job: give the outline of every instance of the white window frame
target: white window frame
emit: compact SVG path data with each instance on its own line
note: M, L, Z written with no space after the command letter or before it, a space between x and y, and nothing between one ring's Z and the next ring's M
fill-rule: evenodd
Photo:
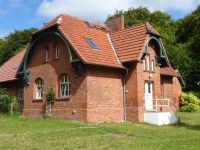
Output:
M154 71L154 60L152 58L151 65L151 70Z
M66 75L62 75L61 79L60 80L60 97L62 98L71 96L70 95L70 81L68 76Z
M24 89L22 88L20 89L18 89L18 100L22 101L24 98Z
M150 57L151 56L147 55L147 61L146 59L147 63L147 69L149 72L150 68Z
M146 59L144 57L143 64L143 69L145 72L146 68Z
M40 78L36 80L36 99L42 99L44 96L44 81Z
M49 61L49 47L46 47L45 50L45 60L46 62Z
M57 44L56 47L56 58L60 58L60 52L61 50L60 45Z

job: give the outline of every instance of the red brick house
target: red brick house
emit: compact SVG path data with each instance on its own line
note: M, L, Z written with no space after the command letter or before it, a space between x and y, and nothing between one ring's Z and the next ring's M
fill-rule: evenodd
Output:
M47 91L52 88L56 95L56 100L52 107L52 117L89 122L108 122L112 121L116 122L129 121L143 121L157 124L154 119L159 120L159 116L168 118L169 123L163 120L161 124L170 123L169 117L173 117L173 114L178 107L178 103L181 92L181 87L182 81L179 73L172 68L167 57L160 35L149 23L144 23L139 25L124 29L124 20L123 16L110 19L106 22L107 27L95 23L84 21L84 20L66 15L60 15L32 35L32 40L28 47L2 65L0 69L0 85L8 90L11 95L18 96L22 104L22 113L26 116L30 116L43 117Z

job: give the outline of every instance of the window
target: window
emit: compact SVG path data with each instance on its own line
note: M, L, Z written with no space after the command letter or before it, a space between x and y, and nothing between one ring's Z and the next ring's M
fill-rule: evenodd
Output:
M40 99L44 97L44 84L43 80L39 78L39 79L36 80L36 99Z
M151 70L154 71L154 60L152 60L151 65Z
M89 22L85 21L84 22L88 27L92 29L93 27Z
M23 89L19 89L18 92L18 100L23 100L24 94L24 90Z
M60 58L60 52L61 50L59 45L56 45L56 58Z
M151 83L148 83L148 93L151 93Z
M150 68L150 63L149 65L150 61L150 58L148 54L147 56L147 61L146 59L147 63L147 69L149 72Z
M45 61L48 61L49 59L49 47L46 47L45 50Z
M70 96L70 81L67 75L63 75L61 78L60 83L60 95L61 97L65 97Z
M86 37L85 38L85 39L90 46L94 49L99 49L95 42L91 39Z
M143 69L146 70L146 59L144 59L143 62Z

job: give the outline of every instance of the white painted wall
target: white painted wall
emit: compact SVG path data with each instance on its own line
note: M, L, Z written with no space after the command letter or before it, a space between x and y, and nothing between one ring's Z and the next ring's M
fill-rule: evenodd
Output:
M172 124L173 124L177 123L177 119L175 115L169 112L145 112L144 115L144 122L157 125Z

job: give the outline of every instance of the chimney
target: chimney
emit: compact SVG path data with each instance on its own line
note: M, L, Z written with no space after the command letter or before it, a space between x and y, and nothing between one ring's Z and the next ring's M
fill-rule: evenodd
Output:
M112 17L106 20L106 25L110 30L112 32L116 32L121 30L124 29L124 15L119 15L121 16Z

